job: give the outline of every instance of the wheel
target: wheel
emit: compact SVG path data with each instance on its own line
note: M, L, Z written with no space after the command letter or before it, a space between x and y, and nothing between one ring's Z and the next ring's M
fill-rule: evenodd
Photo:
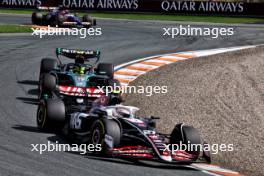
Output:
M189 148L185 151L193 155L196 156L198 157L194 160L198 159L201 149L201 138L199 133L198 130L191 126L188 126L184 124L177 124L173 130L171 134L170 140L170 144L178 144L182 143L182 144L195 146L197 146L193 148L191 147L187 147Z
M92 17L88 15L84 15L82 21L84 22L88 22L91 24L87 26L90 26L88 27L95 25L96 23L97 22L93 19L92 18Z
M55 89L56 91L57 82L57 78L53 75L48 73L44 73L42 77L39 82L38 88L39 96L38 95L39 100L43 98L43 96L46 92L46 94L51 94Z
M58 68L58 63L56 59L49 58L45 58L41 60L40 68L39 79L39 83L38 88L40 93L41 92L41 88L43 80L43 76L44 74L49 72L53 70L54 69Z
M109 119L99 119L95 121L91 128L91 130L90 143L94 145L99 144L101 144L102 149L101 153L107 152L107 149L112 148L118 147L120 143L121 135L121 129L119 125L115 120Z
M40 71L39 77L40 79L43 73L47 73L53 70L54 69L58 68L59 65L57 60L55 59L49 58L45 58L41 60Z
M50 91L54 91L56 89L57 81L56 77L54 75L47 73L45 75L44 73L43 79L42 86L44 90Z
M43 20L43 14L39 12L33 12L32 14L31 21L32 19L32 24L37 25L41 25Z
M37 124L38 128L42 130L46 130L54 128L59 129L61 123L62 125L65 120L65 107L63 101L59 99L49 99L45 101L41 101L38 107L37 114Z
M113 64L105 63L99 63L97 67L97 74L101 75L105 75L109 77L111 79L113 79L114 75L114 69Z
M41 102L38 106L37 115L37 125L39 129L48 129L50 126L50 122L48 118L47 117L47 112L46 107L44 103L45 102Z

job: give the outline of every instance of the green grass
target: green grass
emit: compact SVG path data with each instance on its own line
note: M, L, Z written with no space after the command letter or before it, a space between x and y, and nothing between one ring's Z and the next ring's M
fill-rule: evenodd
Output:
M142 13L106 13L94 12L90 14L94 17L103 18L125 19L140 20L151 20L172 21L178 21L195 22L199 22L220 23L234 24L245 23L264 23L264 19L262 18L257 18L241 17L237 17L217 16L208 16L203 15L199 16L187 15L174 15L151 13L144 14ZM31 14L33 10L18 10L4 9L0 9L0 13L25 14ZM81 16L85 13L81 12L79 14Z
M27 33L32 32L32 31L29 26L13 25L0 24L0 33Z
M13 14L31 14L32 12L32 10L25 10L21 9L21 10L7 9L0 9L0 13Z

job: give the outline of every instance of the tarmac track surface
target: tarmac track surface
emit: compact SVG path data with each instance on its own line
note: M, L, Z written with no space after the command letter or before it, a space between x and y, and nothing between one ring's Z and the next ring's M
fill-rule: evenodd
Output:
M42 40L35 36L26 35L18 36L0 36L0 98L0 138L1 142L0 147L0 175L36 175L40 176L45 175L76 175L80 176L89 175L99 176L110 175L118 175L135 176L142 175L147 176L164 175L168 176L173 175L185 176L190 175L208 175L203 172L182 166L170 166L157 163L135 164L123 160L117 159L102 158L93 156L75 154L67 152L47 152L41 155L36 152L31 152L31 144L47 144L47 139L53 142L58 141L62 143L66 142L59 136L55 134L45 133L41 133L37 130L35 120L37 105L37 80L39 72L39 64L42 57L55 57L54 49L57 47L98 49L102 51L102 62L110 62L116 65L142 57L158 54L172 52L215 48L264 43L264 27L259 26L257 27L245 26L235 27L235 35L231 37L221 37L217 39L213 39L209 37L179 37L172 39L162 36L163 32L162 27L173 27L180 24L167 22L153 22L113 20L98 20L98 27L102 27L103 35L95 37L88 37L85 39L80 39L76 36L58 37L44 37ZM23 24L30 22L29 16L25 15L0 15L0 23L8 23L12 24L16 23Z

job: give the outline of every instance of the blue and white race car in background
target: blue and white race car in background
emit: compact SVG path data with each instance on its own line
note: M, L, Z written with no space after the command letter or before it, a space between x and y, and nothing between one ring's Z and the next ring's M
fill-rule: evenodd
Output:
M88 28L96 25L96 20L91 17L92 16L86 15L85 15L81 18L75 14L70 13L66 8L62 7L47 7L49 8L44 7L40 7L39 6L38 11L32 13L32 24L35 25L46 25L62 27L84 27ZM48 10L48 12L44 11L40 11L43 10Z

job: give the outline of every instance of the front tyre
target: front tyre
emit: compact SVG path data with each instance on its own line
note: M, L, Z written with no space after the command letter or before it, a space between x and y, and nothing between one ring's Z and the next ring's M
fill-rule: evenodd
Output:
M42 75L45 73L47 73L53 70L58 68L59 66L58 61L56 59L50 58L45 58L41 60L40 69L39 79L41 79Z
M37 116L37 125L40 130L46 130L50 128L52 123L47 116L47 109L44 102L42 102L38 105Z
M61 125L64 124L65 120L65 107L63 101L59 99L49 99L45 101L41 101L38 107L37 114L37 125L39 129L44 130L52 130L52 129L56 130L60 129Z
M197 160L199 156L201 149L201 138L199 133L198 130L191 126L188 126L184 124L177 124L171 133L170 142L170 144L175 144L179 145L180 143L185 145L188 146L194 146L187 149L186 152L191 154L196 157L193 159L196 160ZM194 147L195 146L197 147Z
M102 149L101 152L101 153L105 153L109 150L108 149L114 148L119 146L121 138L121 128L118 123L115 120L111 119L98 119L100 120L96 120L92 126L91 130L90 143L94 145L96 145L100 144Z
M51 91L52 92L56 90L57 80L57 79L54 75L47 73L43 75L41 81L40 79L38 88L39 94L39 99L43 98L44 93L45 94L47 94L51 95Z

